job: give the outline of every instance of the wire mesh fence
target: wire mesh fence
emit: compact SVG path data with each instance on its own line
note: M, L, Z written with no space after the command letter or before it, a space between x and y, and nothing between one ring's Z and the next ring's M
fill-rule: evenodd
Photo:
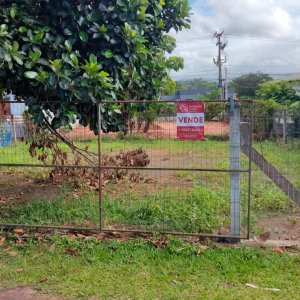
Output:
M300 198L300 150L299 127L298 122L300 115L287 108L278 108L268 109L262 104L254 104L253 125L253 147L252 160L253 164L252 189L252 204L253 232L259 234L265 231L270 232L273 238L290 239L300 238L300 216L299 212Z
M255 234L272 227L264 221L271 215L280 213L297 218L297 209L295 204L266 173L254 164L251 172L250 156L251 146L278 168L296 187L299 180L299 156L287 158L286 147L293 147L297 139L287 133L287 144L281 143L269 136L260 137L261 129L257 129L258 124L265 125L267 118L258 117L250 102L241 103L241 121L248 124L254 130L248 133L250 143L240 149L239 170L232 170L230 158L230 112L228 103L218 102L206 103L205 140L177 140L176 109L176 102L158 102L128 101L118 105L119 117L125 125L124 131L112 126L109 133L106 130L101 109L111 104L102 103L91 112L91 118L96 118L102 129L99 136L77 121L57 129L59 137L50 132L49 127L37 128L24 112L27 108L22 104L12 103L14 114L4 116L0 125L4 138L2 136L0 147L0 196L1 204L0 223L83 228L93 228L112 231L156 232L221 236L232 236L231 223L232 209L231 189L232 173L238 173L240 177L240 207L237 213L240 218L240 238L248 237L249 230ZM250 214L250 192L253 200L251 205L252 209ZM250 177L252 173L252 185L250 190ZM282 139L282 131L278 134Z

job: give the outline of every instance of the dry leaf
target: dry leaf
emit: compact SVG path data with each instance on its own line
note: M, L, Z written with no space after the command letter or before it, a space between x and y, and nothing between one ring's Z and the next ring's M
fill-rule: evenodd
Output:
M282 248L278 247L275 248L274 249L273 247L272 252L280 254L283 254L284 252L284 250Z
M0 239L0 246L3 246L5 244L6 238L4 237Z
M100 233L96 235L95 234L95 238L98 240L105 240L107 238L107 234L105 233Z
M40 253L35 255L31 258L34 259L35 259L43 255L43 253Z
M18 269L16 269L16 272L20 273L24 272L24 269L22 268Z
M6 249L2 252L8 253L7 254L14 257L18 255L18 252L14 250L10 249Z
M49 279L46 277L41 277L38 281L38 283L41 283L46 281Z
M197 256L201 255L208 247L204 245L199 245L199 249L197 253Z
M49 249L50 251L51 252L55 251L56 247L56 245L54 242L50 247Z
M259 241L262 242L266 242L270 237L270 232L268 231L264 232L259 236Z
M122 233L117 232L113 232L111 233L114 238L122 238L123 237Z
M172 284L173 283L177 285L181 285L183 283L181 282L176 280L172 280Z
M72 255L76 256L74 255L78 255L78 250L73 248L65 248L61 251L66 254Z
M77 236L79 239L83 240L87 237L85 235L78 233Z
M24 230L22 229L15 229L14 228L13 233L20 235L24 234Z
M199 245L199 249L203 251L207 250L208 246L203 245Z

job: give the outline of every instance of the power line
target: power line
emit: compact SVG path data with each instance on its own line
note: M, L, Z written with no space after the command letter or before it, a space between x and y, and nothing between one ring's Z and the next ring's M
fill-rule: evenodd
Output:
M229 37L232 39L249 39L251 40L256 39L260 40L261 39L275 40L279 41L286 40L283 42L300 42L300 37L281 37L263 36L244 36L228 35L227 33L227 35L223 37ZM211 41L211 38L209 37L190 37L185 40L187 41L201 41L199 40L207 41Z

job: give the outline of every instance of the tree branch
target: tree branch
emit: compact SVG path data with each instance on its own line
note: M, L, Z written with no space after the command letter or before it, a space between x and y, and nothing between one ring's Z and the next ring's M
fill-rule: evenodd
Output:
M93 160L97 159L98 160L97 154L93 152L86 150L80 148L76 146L70 141L61 135L54 129L52 128L50 123L49 122L45 117L44 120L43 125L53 134L60 140L68 146L74 151L76 152L89 162L91 164L96 166L97 164L98 163ZM92 157L88 157L89 154Z

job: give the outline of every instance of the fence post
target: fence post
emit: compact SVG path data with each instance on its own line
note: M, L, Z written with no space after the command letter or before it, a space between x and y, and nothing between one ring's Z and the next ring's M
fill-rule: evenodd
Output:
M240 108L239 104L235 104L232 108L230 112L230 170L240 170ZM231 206L230 210L231 212L231 235L234 237L240 237L240 226L241 222L240 211L240 172L230 172L230 184Z
M103 228L104 223L103 216L103 206L102 187L102 169L101 171L102 163L102 133L101 135L102 122L101 103L98 103L97 107L98 127L98 178L99 176L98 182L99 188L98 186L99 206L99 218L100 224L99 222L100 230L104 229Z
M15 119L13 114L11 114L11 118L12 134L12 141L15 142L16 142L17 138L16 129Z
M283 141L286 145L287 141L287 111L285 107L283 110Z

